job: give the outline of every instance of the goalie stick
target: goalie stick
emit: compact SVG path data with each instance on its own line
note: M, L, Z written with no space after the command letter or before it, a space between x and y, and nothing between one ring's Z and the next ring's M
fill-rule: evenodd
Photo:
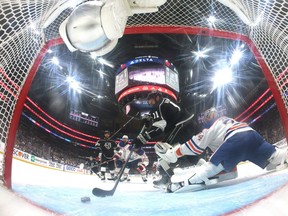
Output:
M94 188L92 191L93 195L98 196L96 197L100 197L113 196L113 195L115 192L118 185L123 174L127 164L129 160L135 146L135 143L134 145L133 143L132 148L126 160L119 173L116 181L114 187L110 190L106 190L98 188Z

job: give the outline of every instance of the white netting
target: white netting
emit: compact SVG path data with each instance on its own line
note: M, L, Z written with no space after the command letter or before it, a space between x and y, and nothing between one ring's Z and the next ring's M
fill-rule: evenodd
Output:
M207 0L202 1L194 0L168 0L159 10L157 13L149 14L138 14L131 17L128 20L127 26L131 27L136 26L179 26L207 28L211 28L227 32L231 32L247 36L251 39L264 60L268 66L276 82L286 108L286 116L288 108L288 37L288 4L285 0L271 1L263 0L259 1L245 0L223 0L219 1ZM49 0L2 0L0 3L0 74L1 78L0 93L0 139L6 149L8 134L14 110L21 90L35 60L44 44L52 39L59 38L59 34L58 30L61 23L71 12L72 8L64 10L47 28L43 28L45 22L52 12L56 9L63 3L69 1ZM214 15L218 20L212 27L207 20L210 15ZM246 24L249 22L250 26Z

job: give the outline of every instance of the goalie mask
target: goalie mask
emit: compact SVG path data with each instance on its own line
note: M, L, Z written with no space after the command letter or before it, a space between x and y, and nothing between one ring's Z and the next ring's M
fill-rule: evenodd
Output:
M209 109L204 112L203 117L203 126L204 128L208 128L212 126L214 122L218 119L219 115L217 109L214 107L213 107Z

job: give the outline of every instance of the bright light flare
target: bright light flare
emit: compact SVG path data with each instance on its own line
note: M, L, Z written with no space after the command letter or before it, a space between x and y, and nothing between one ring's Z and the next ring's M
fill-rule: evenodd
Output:
M202 50L194 51L193 54L195 55L195 59L197 60L201 58L205 58L209 56L206 54L209 50L208 49L204 49Z
M232 80L232 70L230 68L227 68L220 70L216 72L214 77L213 80L214 84L213 86L213 90L214 90L219 87L222 86L223 86L231 82Z
M102 58L98 58L98 62L105 65L110 67L113 68L114 68L114 65L110 62Z
M52 56L52 63L56 65L59 65L60 63L58 58L54 56L53 58Z
M104 76L104 72L101 70L99 70L100 79L101 77L103 80Z
M81 93L80 84L80 83L73 78L74 77L68 76L66 79L66 80L69 84L69 87L78 92L79 93Z
M96 58L97 60L97 54L94 52L90 52L90 57L95 60Z
M234 50L234 51L230 60L230 64L233 65L237 64L239 62L243 55L243 51L242 51L238 49Z
M41 33L37 27L36 23L34 22L32 22L29 26L29 28L33 30L35 34L40 35L40 33Z
M215 16L211 15L207 18L207 20L208 24L213 27L215 27L215 23L217 20Z
M91 58L99 62L100 64L108 66L112 68L114 68L114 65L110 62L103 58L99 57L98 57L97 53L93 52L91 52L90 55Z

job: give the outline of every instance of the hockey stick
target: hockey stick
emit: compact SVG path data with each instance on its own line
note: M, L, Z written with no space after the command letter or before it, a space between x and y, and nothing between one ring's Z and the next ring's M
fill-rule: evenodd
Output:
M121 128L120 128L109 137L109 139L111 139L121 130L130 122L140 113L138 112L133 116L123 125L122 126Z
M92 191L93 195L100 197L113 196L113 195L115 192L118 185L123 174L129 160L132 154L135 147L135 144L133 144L129 154L126 160L119 173L116 181L114 187L110 190L105 190L98 188L94 188ZM144 125L141 130L140 133L142 133L146 127Z
M111 190L105 190L98 188L94 188L92 191L93 195L98 196L96 197L100 197L113 196L114 192L115 192L118 185L123 174L127 164L130 158L132 153L135 146L135 143L134 145L133 143L132 148L127 158L118 175L118 177L114 186Z

